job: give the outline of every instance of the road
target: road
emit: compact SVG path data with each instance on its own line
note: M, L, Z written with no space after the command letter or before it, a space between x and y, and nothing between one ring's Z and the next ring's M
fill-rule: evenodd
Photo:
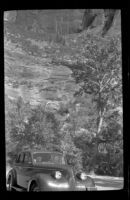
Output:
M96 185L98 190L116 190L123 189L123 180L124 182L123 178L117 177L101 176L92 176L90 177L94 178L95 182Z

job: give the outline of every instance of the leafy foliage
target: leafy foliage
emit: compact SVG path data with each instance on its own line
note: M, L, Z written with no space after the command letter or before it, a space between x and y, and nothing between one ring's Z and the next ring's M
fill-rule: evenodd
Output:
M92 141L93 145L91 145L91 152L93 159L90 159L93 164L92 167L96 169L98 162L98 157L99 152L98 148L99 144L104 141L103 134L102 134L104 129L107 133L107 139L109 143L109 137L113 141L118 138L117 133L121 128L121 124L117 120L122 118L117 108L121 108L122 104L122 96L121 63L121 45L120 34L115 38L102 39L102 38L94 36L88 34L84 36L76 38L76 42L72 41L70 42L69 47L71 49L71 53L67 54L66 52L60 56L53 59L53 63L66 66L72 70L72 74L79 89L75 93L75 99L86 94L91 96L91 101L90 105L86 103L86 106L91 107L90 112L86 113L89 120L87 122L91 127L87 126L87 130L91 131L91 133L96 133L96 137L93 137ZM94 154L92 153L93 146L94 144Z
M8 122L10 122L10 138L11 142L17 143L17 147L21 148L24 146L29 145L30 147L34 147L35 145L39 145L43 146L47 148L52 148L50 147L51 143L55 144L55 146L58 142L58 135L57 137L58 131L58 123L53 113L46 112L40 105L36 108L31 108L30 104L26 104L22 101L21 97L17 102L15 108L14 108L8 112Z

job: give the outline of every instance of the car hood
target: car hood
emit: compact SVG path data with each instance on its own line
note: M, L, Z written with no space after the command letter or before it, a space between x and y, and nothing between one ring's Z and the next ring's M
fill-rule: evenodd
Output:
M46 169L50 170L48 169L53 170L59 170L60 171L65 170L69 170L70 171L74 169L70 166L61 164L54 164L46 163L44 164L35 164L34 167L43 170L41 169Z
M59 171L64 174L64 176L69 178L70 177L74 177L73 168L71 166L65 165L54 164L50 164L46 163L48 164L36 165L34 165L33 168L36 173L37 170L37 173L44 173L49 174L54 172L55 171Z

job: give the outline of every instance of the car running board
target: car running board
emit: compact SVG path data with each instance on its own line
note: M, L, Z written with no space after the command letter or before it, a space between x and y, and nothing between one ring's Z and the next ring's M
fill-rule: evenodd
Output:
M18 186L16 187L17 186L12 186L13 190L14 188L15 190L21 192L19 191L23 192L21 191L27 191L27 190Z

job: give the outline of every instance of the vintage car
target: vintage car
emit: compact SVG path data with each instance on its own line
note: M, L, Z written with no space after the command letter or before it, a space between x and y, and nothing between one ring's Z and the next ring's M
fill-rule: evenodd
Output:
M52 152L47 152L31 150L27 150L21 152L17 154L13 163L7 175L6 182L8 192L9 191L64 191L79 191L96 190L96 187L93 179L89 177L86 173L82 172L75 174L72 166L68 165L66 159L63 155L62 153Z

